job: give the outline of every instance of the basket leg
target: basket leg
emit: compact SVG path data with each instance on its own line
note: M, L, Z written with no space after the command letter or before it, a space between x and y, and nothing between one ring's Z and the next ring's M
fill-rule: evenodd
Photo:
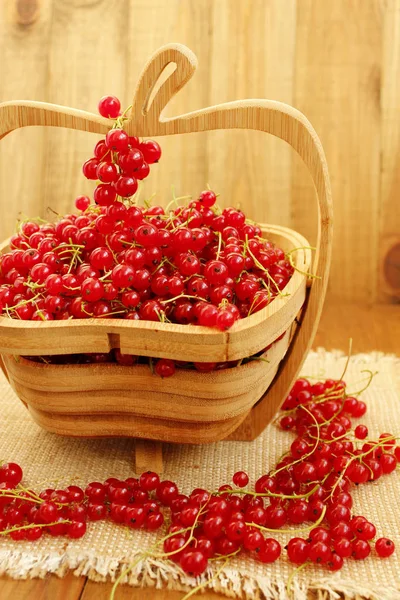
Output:
M147 471L153 471L160 475L162 474L163 470L162 444L163 443L149 440L135 439L134 456L134 469L136 474L141 474Z

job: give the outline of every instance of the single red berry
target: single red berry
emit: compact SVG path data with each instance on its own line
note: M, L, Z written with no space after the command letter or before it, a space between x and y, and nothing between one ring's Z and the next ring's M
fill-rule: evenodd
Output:
M200 195L198 200L201 205L207 208L209 208L214 205L216 201L216 197L215 193L210 190L204 190Z
M104 519L107 513L107 509L105 505L104 504L96 503L89 503L87 506L87 515L89 519L93 521L100 520Z
M85 211L88 207L90 204L90 198L87 196L78 196L75 201L75 205L77 209L81 211Z
M256 551L262 548L264 544L264 538L261 532L257 529L253 527L248 527L243 538L243 545L247 550L252 551Z
M139 483L142 489L146 491L150 491L155 490L158 486L160 482L160 478L159 478L158 474L151 471L143 472L139 479Z
M144 159L148 164L152 164L158 162L161 156L161 149L159 145L156 141L152 140L146 140L139 144L139 149L143 155Z
M143 154L137 149L131 149L123 154L119 154L118 163L122 171L126 175L134 175L134 172L141 167L144 161Z
M396 469L398 462L398 461L395 455L389 454L383 454L380 460L380 465L384 474L388 474L392 472Z
M392 447L395 446L396 442L395 436L394 436L390 433L381 433L379 437L379 442L381 442L387 439L387 443L383 444L383 449L387 451L391 450Z
M143 525L145 520L146 514L142 506L138 505L139 506L130 506L126 509L125 516L125 524L134 529L140 529Z
M66 492L68 496L68 497L67 501L70 503L74 502L75 503L79 503L83 501L84 497L84 492L80 487L73 485L66 487Z
M117 129L112 129L106 134L105 142L108 148L113 151L118 152L126 152L129 148L129 137L127 133L122 129L116 128Z
M244 521L236 520L232 520L225 526L226 535L230 540L235 541L241 541L243 538L247 529L247 527Z
M143 162L143 164L137 169L136 169L134 173L137 180L143 180L149 175L150 169L149 165L147 162Z
M100 206L108 206L114 202L116 197L116 191L114 186L107 184L102 183L97 186L94 191L94 202Z
M156 490L156 496L164 505L169 506L173 500L177 497L179 492L177 487L175 483L168 480L163 480L158 486Z
M184 572L191 576L196 577L202 574L206 570L208 562L206 558L202 551L196 550L185 550L180 559L180 564Z
M358 539L353 542L352 547L352 556L357 560L363 560L368 557L371 551L370 545L369 545L368 541L362 540L363 539Z
M234 474L232 479L234 484L238 487L242 488L247 486L249 482L249 478L246 472L243 471L239 471Z
M110 151L107 147L103 138L97 142L95 147L94 150L94 155L99 161L103 161L105 158L109 158L111 155Z
M365 425L359 424L354 430L354 434L357 439L365 439L368 435L368 429Z
M25 540L26 538L26 530L22 529L17 529L12 531L11 531L9 535L14 541L18 541Z
M11 487L16 487L21 481L23 476L23 472L20 466L16 463L7 463L3 464L0 468L0 483L4 483Z
M41 527L34 527L29 529L25 530L25 539L29 541L35 541L41 538L43 534L43 528Z
M127 198L133 196L137 190L138 186L137 180L131 176L122 176L115 182L115 190L118 195L124 198Z
M155 373L161 377L162 378L170 377L174 375L176 369L175 368L175 362L169 359L159 359L154 369Z
M324 564L331 560L332 552L327 544L323 542L317 541L310 543L309 552L309 558L312 562L320 564Z
M331 571L337 571L341 569L344 563L344 561L342 557L338 554L337 553L333 553L330 559L327 564L328 569Z
M215 539L219 537L222 533L225 524L225 520L222 516L218 515L211 515L206 517L203 523L203 529L204 533L207 537L211 539Z
M78 539L82 537L83 537L86 532L86 523L82 521L72 521L68 526L67 533L68 537L72 538L73 539Z
M154 531L160 528L164 523L164 518L163 513L159 512L157 513L153 513L149 514L146 516L144 525L145 529L152 531Z
M88 160L83 164L82 170L85 177L90 180L96 180L97 178L97 173L98 159L96 158L92 158Z
M101 182L106 183L111 183L116 182L119 178L119 174L116 166L111 162L107 162L105 161L98 164L96 172L98 178Z
M375 543L375 548L378 555L382 558L386 558L390 556L394 553L395 549L395 545L393 541L387 538L379 538Z
M374 525L366 520L359 523L357 527L352 529L354 532L358 539L365 540L370 540L374 538L376 534L376 529Z
M309 550L310 546L308 542L301 538L292 538L288 543L287 547L286 547L289 559L292 563L297 564L302 564L306 562L309 556Z
M58 509L55 503L49 502L45 502L39 506L39 514L42 522L47 523L51 522L56 521L58 514Z
M218 311L216 318L215 324L216 328L222 331L226 331L232 327L235 321L234 315L228 310L223 309Z
M108 118L115 119L119 116L121 107L120 102L115 96L103 96L100 100L98 104L98 110L101 116Z

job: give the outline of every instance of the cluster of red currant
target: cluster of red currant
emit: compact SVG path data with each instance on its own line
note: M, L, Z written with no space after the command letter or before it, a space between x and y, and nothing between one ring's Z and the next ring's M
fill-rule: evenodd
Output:
M106 96L101 99L98 106L100 114L105 117L116 119L114 126L102 140L98 141L94 149L94 156L85 162L83 166L83 173L87 179L100 181L94 192L94 201L100 206L110 206L118 196L122 198L130 198L136 193L138 186L138 180L143 180L149 175L150 169L149 165L158 162L161 156L161 149L158 143L152 140L141 141L136 137L130 136L123 130L124 115L120 115L120 101L114 97ZM76 201L77 209L84 210L89 206L90 200L87 196L80 196Z
M285 415L278 420L282 429L297 432L289 450L270 472L261 476L255 483L254 490L247 488L250 479L243 470L234 474L233 485L222 485L217 492L197 488L187 495L180 493L174 481L160 481L158 474L150 472L124 480L109 478L104 483L92 482L85 489L72 485L63 490L47 489L38 494L21 486L22 470L18 465L10 463L0 467L0 535L9 535L15 540L36 540L45 532L51 535L66 535L75 539L85 534L87 521L106 519L136 529L158 530L167 518L167 534L156 544L164 549L155 554L178 562L186 573L196 576L204 572L210 560L226 558L245 551L263 563L275 562L281 554L281 545L270 533L285 533L292 536L286 547L289 560L298 566L308 562L324 566L332 571L340 570L345 559L364 559L371 553L371 542L376 536L376 527L364 517L352 514L352 489L354 485L375 481L383 475L394 471L400 459L400 446L396 447L395 437L388 433L382 433L377 441L367 441L357 448L361 425L351 430L351 418L359 418L367 411L364 402L346 394L344 381L329 380L312 385L307 379L298 379L284 405ZM375 541L376 554L383 558L390 556L395 550L393 540L380 538ZM299 531L308 532L305 537L296 537Z
M0 311L12 318L27 320L41 320L114 317L202 325L227 331L237 319L245 317L267 306L285 287L293 273L292 261L282 250L261 237L261 229L247 219L242 211L230 207L221 211L215 204L217 195L208 189L186 206L179 206L174 198L172 210L157 206L138 207L129 199L137 190L137 180L148 174L148 164L156 162L162 156L157 142L139 140L130 136L120 127L114 127L95 146L95 156L84 164L83 171L87 178L101 181L94 193L94 205L86 195L77 198L76 207L81 211L79 215L69 214L52 223L23 222L11 240L10 251L2 255L0 261ZM107 97L100 102L100 114L115 115L120 103ZM122 116L117 118L116 125L124 121Z
M2 255L0 262L0 302L2 310L10 317L27 320L43 320L98 317L115 317L202 325L226 330L238 319L249 315L268 305L287 284L293 272L293 268L282 250L257 237L261 232L256 226L245 223L245 216L240 210L228 209L218 216L210 209L204 209L201 201L204 197L216 199L214 193L207 191L185 208L180 207L168 215L160 205L148 208L128 207L123 202L115 202L109 207L91 207L80 215L67 215L54 224L40 225L32 221L23 223L11 240L10 251ZM242 227L235 228L230 224L239 218ZM222 231L215 229L223 223Z

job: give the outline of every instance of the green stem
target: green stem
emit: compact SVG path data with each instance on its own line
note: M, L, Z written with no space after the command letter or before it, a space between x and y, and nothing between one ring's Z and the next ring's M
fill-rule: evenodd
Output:
M196 593L203 589L219 576L222 571L226 566L229 562L229 558L225 560L221 567L217 570L211 578L205 581L188 592L181 600L186 600Z
M303 569L306 568L309 563L306 562L301 565L292 571L291 575L289 577L286 587L287 594L288 598L290 598L292 594L291 589L294 578L297 574L299 572Z
M271 476L274 476L282 470L286 470L289 466L293 466L303 461L307 458L313 454L318 446L320 439L320 427L318 422L315 416L305 407L305 406L301 405L297 408L300 408L305 411L311 416L315 423L317 428L317 436L316 441L312 450L301 457L297 460L276 470L271 473Z
M255 528L268 533L282 533L295 534L307 531L310 531L321 524L325 516L327 506L325 505L318 520L308 526L303 528L293 529L274 529L268 528L264 526L249 522L244 523L249 527L255 527Z

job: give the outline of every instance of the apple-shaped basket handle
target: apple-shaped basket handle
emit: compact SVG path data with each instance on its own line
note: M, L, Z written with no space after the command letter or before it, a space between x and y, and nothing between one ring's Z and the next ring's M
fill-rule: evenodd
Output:
M160 48L147 63L138 82L129 117L123 126L130 135L149 137L222 129L251 129L267 132L285 141L294 148L304 161L310 173L317 193L319 221L317 250L313 267L313 277L301 323L281 364L278 373L265 396L259 402L235 434L235 439L254 437L262 430L266 410L274 413L291 386L312 343L318 326L327 286L332 244L332 206L328 171L323 149L317 134L304 115L289 105L274 101L260 99L242 100L221 104L171 118L165 117L162 112L169 101L193 75L197 65L197 58L188 48L180 44L170 44ZM112 122L94 114L71 108L46 103L23 101L13 101L0 104L0 139L17 128L28 126L56 126L104 134L110 129ZM160 77L165 69L172 64L177 66L159 86ZM257 410L264 415L263 419L257 419ZM256 428L259 420L261 429Z

